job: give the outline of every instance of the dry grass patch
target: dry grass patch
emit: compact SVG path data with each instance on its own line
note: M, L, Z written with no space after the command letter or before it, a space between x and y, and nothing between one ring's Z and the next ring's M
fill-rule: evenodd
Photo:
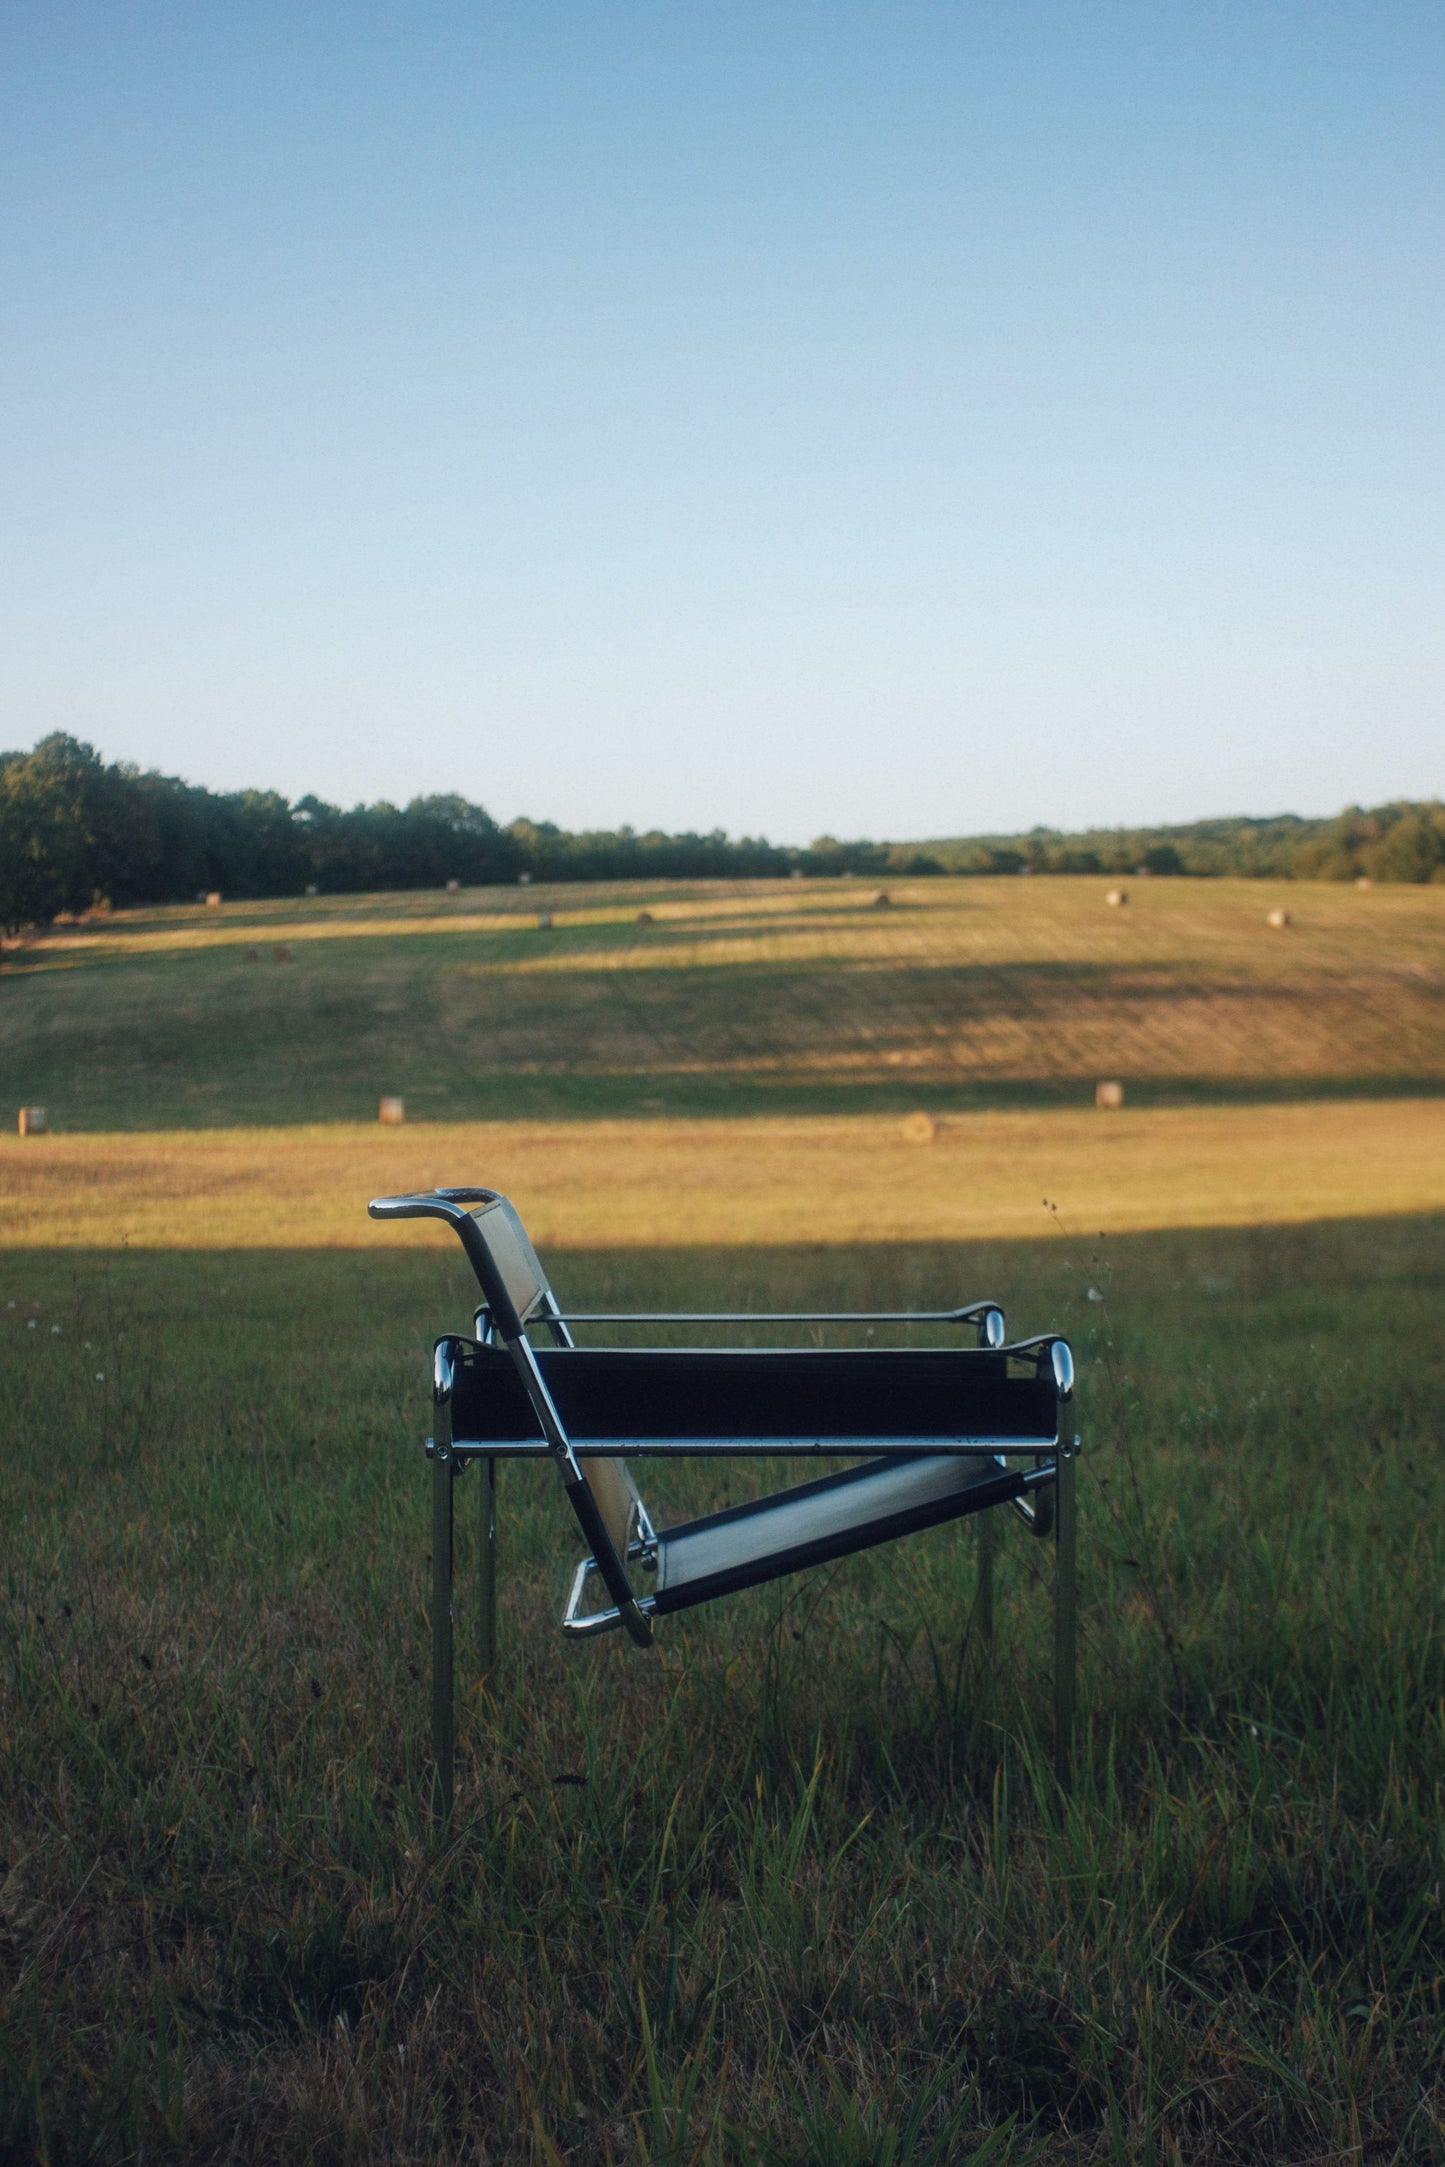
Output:
M1042 1222L1045 1197L1074 1231L1294 1223L1371 1213L1417 1213L1445 1207L1445 1101L1395 1100L1283 1105L977 1113L949 1117L926 1150L907 1141L895 1120L870 1116L842 1119L430 1124L388 1131L372 1125L0 1139L0 1246L366 1246L446 1238L427 1226L373 1227L363 1215L370 1194L477 1181L512 1194L539 1240L567 1245L762 1245L786 1235L822 1243L1029 1236Z

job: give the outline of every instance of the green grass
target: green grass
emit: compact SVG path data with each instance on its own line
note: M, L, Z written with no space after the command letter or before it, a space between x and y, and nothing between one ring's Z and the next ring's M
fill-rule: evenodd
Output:
M0 1068L13 1104L44 1104L61 1130L141 1129L373 1119L382 1093L404 1095L413 1119L855 1112L1081 1103L1101 1075L1126 1078L1133 1102L1438 1092L1445 1083L1445 889L1162 880L1135 882L1127 909L1107 909L1102 879L894 882L887 910L857 881L488 891L128 912L65 927L7 953L0 983ZM1277 932L1264 919L1282 902L1295 922Z
M51 2160L819 2162L1406 2162L1445 2158L1442 1353L1445 1223L1424 1218L1050 1244L570 1255L556 1275L574 1301L836 1302L1000 1295L1016 1330L1063 1325L1081 1355L1084 1730L1073 1799L1047 1777L1047 1554L1012 1522L1001 1546L999 1663L971 1642L972 1540L948 1529L698 1614L654 1655L562 1645L554 1621L576 1540L544 1469L503 1470L503 1660L495 1696L463 1716L457 1820L441 1850L424 1822L427 1488L420 1448L428 1341L470 1310L462 1272L438 1252L9 1252L0 1258L0 1845L0 2157ZM671 1507L711 1502L747 1478L703 1466L646 1482Z

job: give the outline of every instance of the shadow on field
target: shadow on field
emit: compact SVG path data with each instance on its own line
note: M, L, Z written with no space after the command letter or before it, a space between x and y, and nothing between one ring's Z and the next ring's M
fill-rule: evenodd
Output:
M1005 2161L1423 2159L1441 2144L1442 1475L1439 1436L1445 1221L1423 1218L1020 1244L554 1254L557 1289L576 1306L887 1306L995 1295L1015 1332L1062 1326L1080 1355L1084 1735L1073 1802L1047 1776L1047 1551L1010 1527L1000 1554L1000 1657L989 1665L971 1636L973 1544L951 1529L698 1613L648 1658L618 1646L564 1648L554 1625L576 1539L545 1469L502 1470L502 1666L491 1693L467 1696L455 1823L442 1841L425 1821L428 1350L435 1331L467 1325L471 1283L445 1250L0 1253L0 2157L176 2159L826 2162ZM677 1467L669 1503L704 1504L749 1476Z
M1123 1076L1140 1103L1440 1092L1445 1086L1438 934L1429 929L1398 956L1361 937L1354 945L1261 942L1258 931L1225 947L1137 943L1095 954L1077 937L1043 956L1008 946L980 957L910 946L893 917L852 911L836 952L815 951L834 923L806 913L790 931L733 936L719 927L575 925L541 936L535 926L295 939L265 952L238 942L7 967L0 1056L28 1097L71 1131L371 1119L380 1094L399 1094L434 1119L517 1118L907 1111L922 1091L939 1110L1088 1102L1099 1077Z

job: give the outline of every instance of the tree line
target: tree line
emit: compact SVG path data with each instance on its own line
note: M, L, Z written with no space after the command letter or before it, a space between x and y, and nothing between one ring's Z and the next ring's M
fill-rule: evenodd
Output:
M1311 819L1293 815L1218 818L1180 826L1064 832L1039 828L1023 836L953 839L924 844L919 848L949 873L999 872L1137 874L1345 881L1367 878L1383 882L1445 882L1445 803L1401 801L1367 809L1352 807L1331 818Z
M343 809L310 795L293 802L273 791L219 793L125 763L106 763L90 745L56 732L27 752L0 753L0 923L9 931L98 907L192 901L212 891L246 898L539 881L784 877L793 874L874 876L962 873L1138 873L1412 881L1445 880L1445 805L1403 802L1315 821L1296 818L1212 820L1181 827L949 839L917 846L820 837L804 849L712 832L572 831L522 818L504 826L460 795L433 795Z

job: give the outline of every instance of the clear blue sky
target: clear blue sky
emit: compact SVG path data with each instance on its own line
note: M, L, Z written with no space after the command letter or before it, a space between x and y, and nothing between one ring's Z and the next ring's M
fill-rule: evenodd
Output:
M1215 0L1143 5L781 0L372 5L332 0L41 0L0 19L0 747L65 728L120 756L224 788L256 783L345 802L457 788L504 817L895 837L1295 809L1445 792L1445 9L1431 5Z

